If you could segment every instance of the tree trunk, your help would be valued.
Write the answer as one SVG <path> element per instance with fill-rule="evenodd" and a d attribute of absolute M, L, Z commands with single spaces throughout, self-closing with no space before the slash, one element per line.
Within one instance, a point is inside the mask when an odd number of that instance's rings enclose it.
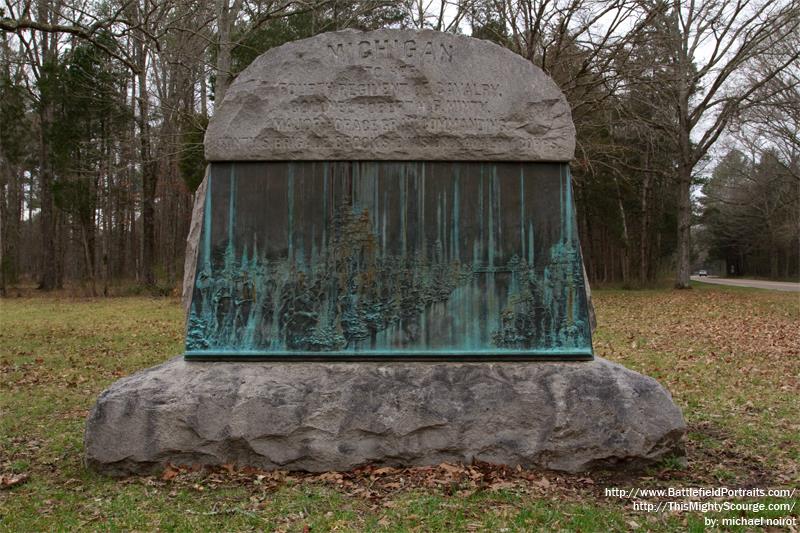
<path fill-rule="evenodd" d="M 791 250 L 785 248 L 784 254 L 785 262 L 784 260 L 783 277 L 785 279 L 790 279 L 790 265 L 792 257 Z"/>
<path fill-rule="evenodd" d="M 40 144 L 39 161 L 40 183 L 40 217 L 42 237 L 42 268 L 39 289 L 46 291 L 55 290 L 58 286 L 58 274 L 59 268 L 57 262 L 58 258 L 55 237 L 56 228 L 55 211 L 53 192 L 53 183 L 54 179 L 50 165 L 49 157 L 50 151 L 47 132 L 52 122 L 52 107 L 48 100 L 41 102 L 40 123 Z"/>
<path fill-rule="evenodd" d="M 621 273 L 623 284 L 627 286 L 629 282 L 630 258 L 630 242 L 628 228 L 627 218 L 624 206 L 621 189 L 618 180 L 615 176 L 614 181 L 617 194 L 617 202 L 622 224 L 622 237 L 623 241 L 622 246 L 620 262 L 621 269 Z"/>
<path fill-rule="evenodd" d="M 207 90 L 205 68 L 202 64 L 199 68 L 200 80 L 200 110 L 202 117 L 208 117 L 207 96 Z"/>
<path fill-rule="evenodd" d="M 689 89 L 686 79 L 688 75 L 686 71 L 687 65 L 681 65 L 684 81 L 679 90 L 679 139 L 680 165 L 678 170 L 677 193 L 677 258 L 675 288 L 680 289 L 690 289 L 691 250 L 691 185 L 694 162 L 692 158 L 691 131 L 689 120 Z"/>
<path fill-rule="evenodd" d="M 6 297 L 6 273 L 8 269 L 6 265 L 7 260 L 6 249 L 6 241 L 5 234 L 7 226 L 7 212 L 6 203 L 7 201 L 5 193 L 7 180 L 2 176 L 0 176 L 0 205 L 0 296 Z M 2 158 L 2 147 L 0 144 L 0 172 L 5 172 L 8 167 Z"/>
<path fill-rule="evenodd" d="M 779 274 L 779 251 L 773 243 L 770 248 L 769 252 L 770 258 L 770 279 L 777 279 Z"/>
<path fill-rule="evenodd" d="M 155 196 L 157 180 L 156 166 L 151 156 L 151 143 L 149 123 L 149 99 L 147 91 L 147 49 L 140 43 L 138 53 L 138 65 L 140 69 L 138 84 L 139 115 L 140 159 L 142 174 L 142 243 L 141 276 L 142 282 L 149 287 L 155 286 L 154 264 L 155 260 Z"/>
<path fill-rule="evenodd" d="M 5 296 L 8 285 L 16 281 L 17 250 L 19 221 L 20 217 L 17 185 L 15 177 L 16 173 L 11 167 L 9 161 L 5 158 L 2 144 L 0 142 L 0 295 Z"/>
<path fill-rule="evenodd" d="M 643 286 L 647 284 L 649 280 L 649 256 L 648 252 L 649 248 L 649 219 L 650 215 L 649 208 L 649 200 L 651 177 L 650 173 L 646 171 L 643 177 L 641 200 L 641 229 L 639 247 L 640 256 L 639 273 L 640 282 Z M 645 168 L 649 169 L 650 160 L 649 157 L 649 147 L 645 154 Z"/>
<path fill-rule="evenodd" d="M 677 263 L 675 288 L 680 289 L 686 289 L 690 288 L 690 276 L 691 260 L 690 256 L 691 246 L 691 200 L 690 196 L 691 180 L 691 167 L 685 166 L 681 166 L 678 184 L 677 237 Z"/>
<path fill-rule="evenodd" d="M 133 195 L 130 189 L 128 195 L 129 200 L 128 211 L 127 213 L 129 230 L 128 235 L 128 248 L 131 253 L 131 259 L 132 271 L 137 281 L 141 280 L 140 273 L 140 251 L 135 212 L 136 211 L 132 203 L 132 199 Z M 130 185 L 133 189 L 133 184 L 131 181 Z"/>
<path fill-rule="evenodd" d="M 614 274 L 609 272 L 609 267 L 614 265 L 611 265 L 612 258 L 610 252 L 610 246 L 608 242 L 608 228 L 604 226 L 602 234 L 603 279 L 603 283 L 608 283 L 610 280 L 610 276 Z"/>
<path fill-rule="evenodd" d="M 93 297 L 97 296 L 96 289 L 95 271 L 92 258 L 92 245 L 90 244 L 89 229 L 88 227 L 84 225 L 81 232 L 83 251 L 87 274 L 90 283 L 91 295 Z"/>
<path fill-rule="evenodd" d="M 39 289 L 46 291 L 56 289 L 59 285 L 59 268 L 55 237 L 56 229 L 56 217 L 53 190 L 54 179 L 50 159 L 49 135 L 54 115 L 54 111 L 49 92 L 52 80 L 46 80 L 43 86 L 47 88 L 41 91 L 39 110 L 40 125 L 39 130 L 40 139 L 39 152 L 40 200 L 40 218 L 42 237 L 42 268 Z M 51 37 L 43 33 L 40 43 L 43 65 L 47 65 L 56 60 L 54 56 L 55 43 L 50 43 Z M 40 16 L 47 20 L 47 6 L 43 4 L 40 7 Z M 43 69 L 42 76 L 51 77 L 49 73 Z"/>
<path fill-rule="evenodd" d="M 216 4 L 218 31 L 218 46 L 216 66 L 216 80 L 214 88 L 214 94 L 215 110 L 220 105 L 231 82 L 231 58 L 232 54 L 231 29 L 232 24 L 231 15 L 232 9 L 228 4 L 228 0 L 217 0 Z"/>

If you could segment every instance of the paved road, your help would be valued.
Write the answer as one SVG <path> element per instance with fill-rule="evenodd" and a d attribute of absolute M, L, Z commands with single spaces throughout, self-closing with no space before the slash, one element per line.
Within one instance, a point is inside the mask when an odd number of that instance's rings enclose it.
<path fill-rule="evenodd" d="M 691 276 L 692 281 L 724 285 L 756 288 L 783 291 L 800 292 L 800 283 L 788 282 L 781 282 L 745 279 L 732 279 L 724 278 Z"/>

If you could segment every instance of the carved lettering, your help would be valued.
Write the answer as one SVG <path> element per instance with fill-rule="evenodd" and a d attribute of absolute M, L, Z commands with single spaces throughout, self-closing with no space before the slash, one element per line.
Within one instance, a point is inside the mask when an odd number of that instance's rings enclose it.
<path fill-rule="evenodd" d="M 373 81 L 369 82 L 281 82 L 273 86 L 281 96 L 297 97 L 321 95 L 337 98 L 342 98 L 366 96 L 400 96 L 410 94 L 409 85 L 406 81 Z"/>
<path fill-rule="evenodd" d="M 403 41 L 395 39 L 376 39 L 374 40 L 363 40 L 356 42 L 346 42 L 327 45 L 330 58 L 338 62 L 347 63 L 359 63 L 367 61 L 387 59 L 393 58 L 424 62 L 424 61 L 453 62 L 454 50 L 453 44 L 447 42 L 430 40 L 419 42 L 413 38 Z"/>
<path fill-rule="evenodd" d="M 303 135 L 286 135 L 268 136 L 251 139 L 252 143 L 257 144 L 262 148 L 281 153 L 290 153 L 311 148 L 336 150 L 385 151 L 403 150 L 409 141 L 415 140 L 434 150 L 472 151 L 477 150 L 508 150 L 510 145 L 517 150 L 535 151 L 553 149 L 555 143 L 548 140 L 514 136 L 500 138 L 485 137 L 486 132 L 473 131 L 473 136 L 463 137 L 454 137 L 447 134 L 453 129 L 439 131 L 435 128 L 452 128 L 460 121 L 466 121 L 471 119 L 432 119 L 426 123 L 428 135 L 421 134 L 411 139 L 407 138 L 401 133 L 393 130 L 389 133 L 374 129 L 370 121 L 346 119 L 337 122 L 337 128 L 342 127 L 339 135 L 332 135 L 324 140 L 311 140 Z M 471 125 L 477 128 L 501 126 L 497 121 L 475 120 Z M 235 148 L 235 145 L 221 141 L 219 146 L 224 149 Z M 344 131 L 350 127 L 357 128 L 350 131 Z"/>
<path fill-rule="evenodd" d="M 301 158 L 304 143 L 311 159 L 356 157 L 369 159 L 373 147 L 379 159 L 399 158 L 465 160 L 489 159 L 567 161 L 575 138 L 568 107 L 555 85 L 531 65 L 491 44 L 451 34 L 423 31 L 381 30 L 372 32 L 338 32 L 295 43 L 270 53 L 239 76 L 223 106 L 236 119 L 231 122 L 216 121 L 209 134 L 208 146 L 220 146 L 213 141 L 225 135 L 237 139 L 236 150 L 210 149 L 212 160 L 256 157 L 249 154 L 271 154 L 268 146 L 262 151 L 245 147 L 245 136 L 252 136 L 253 143 L 267 142 L 287 158 Z"/>
<path fill-rule="evenodd" d="M 333 44 L 328 44 L 328 48 L 332 55 L 334 59 L 340 60 L 344 56 L 343 45 L 342 43 L 338 43 L 335 48 Z"/>
<path fill-rule="evenodd" d="M 416 52 L 416 41 L 412 40 L 407 40 L 404 44 L 405 57 L 409 58 L 413 57 L 415 52 Z"/>
<path fill-rule="evenodd" d="M 499 122 L 497 119 L 485 118 L 461 117 L 436 117 L 428 120 L 428 131 L 434 132 L 465 131 L 470 131 L 476 133 L 495 133 L 499 131 Z"/>
<path fill-rule="evenodd" d="M 427 57 L 431 59 L 434 59 L 433 49 L 433 45 L 431 41 L 429 41 L 425 43 L 424 48 L 422 53 L 423 57 Z"/>
<path fill-rule="evenodd" d="M 441 52 L 440 58 L 441 57 L 443 61 L 446 55 L 448 62 L 452 62 L 453 56 L 453 45 L 448 43 L 439 43 L 440 48 Z"/>
<path fill-rule="evenodd" d="M 487 99 L 466 100 L 458 99 L 437 99 L 432 100 L 428 106 L 425 106 L 425 110 L 429 113 L 446 113 L 450 114 L 457 113 L 468 113 L 472 114 L 484 112 L 489 102 Z"/>
<path fill-rule="evenodd" d="M 439 94 L 445 96 L 451 96 L 466 97 L 477 96 L 502 97 L 499 83 L 490 83 L 486 82 L 482 83 L 472 82 L 447 82 L 441 81 L 436 83 L 436 89 Z"/>

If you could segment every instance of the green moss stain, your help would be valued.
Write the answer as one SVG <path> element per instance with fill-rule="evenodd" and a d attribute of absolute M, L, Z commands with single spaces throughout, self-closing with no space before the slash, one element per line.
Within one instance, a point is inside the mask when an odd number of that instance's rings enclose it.
<path fill-rule="evenodd" d="M 592 353 L 580 254 L 576 236 L 569 170 L 566 165 L 505 163 L 347 162 L 213 164 L 208 187 L 202 239 L 202 264 L 196 280 L 186 340 L 188 357 L 308 356 L 312 354 L 343 356 L 413 356 L 473 357 L 511 356 L 584 357 Z M 535 254 L 535 235 L 546 253 Z M 515 226 L 505 220 L 511 215 L 519 218 Z M 226 179 L 225 187 L 217 187 L 219 179 Z"/>

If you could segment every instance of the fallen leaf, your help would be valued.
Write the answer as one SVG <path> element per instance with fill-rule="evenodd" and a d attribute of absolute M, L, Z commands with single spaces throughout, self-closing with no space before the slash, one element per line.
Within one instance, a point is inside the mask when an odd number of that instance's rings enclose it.
<path fill-rule="evenodd" d="M 26 474 L 10 474 L 0 476 L 0 488 L 5 489 L 9 489 L 15 486 L 21 485 L 26 482 L 30 477 Z"/>
<path fill-rule="evenodd" d="M 453 474 L 460 473 L 465 470 L 463 469 L 465 468 L 453 465 L 452 465 L 448 463 L 440 463 L 439 467 L 447 472 Z"/>
<path fill-rule="evenodd" d="M 510 481 L 495 481 L 490 486 L 490 490 L 502 490 L 516 487 L 516 484 Z"/>
<path fill-rule="evenodd" d="M 165 481 L 168 481 L 173 479 L 178 475 L 179 471 L 175 469 L 174 469 L 169 465 L 167 465 L 167 466 L 162 474 L 161 479 Z"/>

